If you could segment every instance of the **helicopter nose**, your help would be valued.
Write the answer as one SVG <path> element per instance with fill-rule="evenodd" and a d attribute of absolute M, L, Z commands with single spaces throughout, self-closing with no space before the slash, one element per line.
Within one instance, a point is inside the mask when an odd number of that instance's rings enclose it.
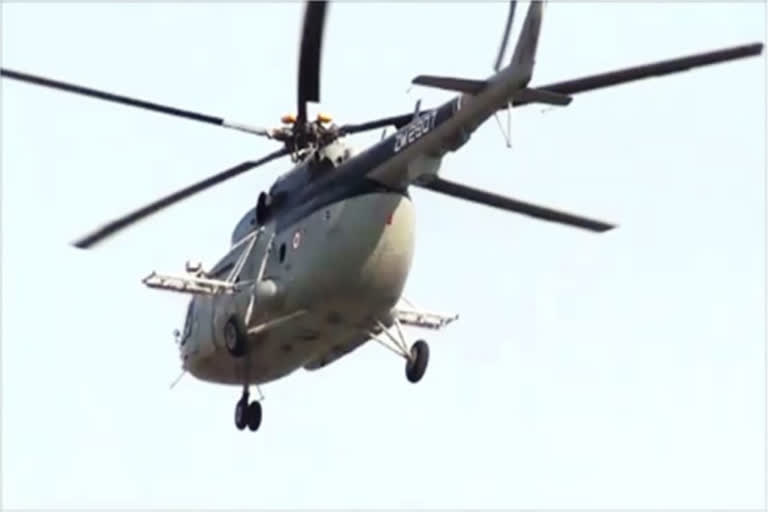
<path fill-rule="evenodd" d="M 196 352 L 195 348 L 188 338 L 185 342 L 179 345 L 179 349 L 180 357 L 185 361 L 194 355 L 194 352 Z"/>
<path fill-rule="evenodd" d="M 183 370 L 189 371 L 193 369 L 196 365 L 198 363 L 199 355 L 197 350 L 192 350 L 187 347 L 181 347 L 180 356 Z"/>

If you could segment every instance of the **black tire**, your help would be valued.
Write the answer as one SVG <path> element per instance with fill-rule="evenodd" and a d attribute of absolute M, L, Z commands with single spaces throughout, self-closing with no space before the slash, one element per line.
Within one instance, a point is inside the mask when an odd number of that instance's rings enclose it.
<path fill-rule="evenodd" d="M 429 347 L 426 342 L 422 340 L 417 340 L 410 349 L 411 356 L 406 364 L 406 378 L 412 383 L 416 383 L 420 381 L 424 375 L 429 361 Z"/>
<path fill-rule="evenodd" d="M 258 430 L 262 420 L 262 408 L 260 402 L 254 401 L 248 406 L 247 411 L 247 425 L 250 431 L 254 431 Z"/>
<path fill-rule="evenodd" d="M 237 402 L 235 409 L 235 424 L 238 430 L 244 430 L 248 423 L 248 414 L 249 410 L 247 402 L 247 399 L 243 398 Z"/>
<path fill-rule="evenodd" d="M 233 357 L 241 357 L 245 354 L 246 348 L 245 327 L 241 319 L 234 315 L 229 318 L 224 327 L 224 340 L 226 348 Z"/>

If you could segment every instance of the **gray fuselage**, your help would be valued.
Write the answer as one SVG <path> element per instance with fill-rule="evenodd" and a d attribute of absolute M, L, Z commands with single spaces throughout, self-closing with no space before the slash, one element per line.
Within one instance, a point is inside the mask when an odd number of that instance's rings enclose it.
<path fill-rule="evenodd" d="M 417 108 L 410 123 L 356 156 L 341 140 L 323 149 L 322 158 L 310 159 L 277 181 L 270 191 L 281 214 L 264 225 L 277 235 L 269 255 L 264 278 L 274 280 L 281 289 L 279 306 L 251 323 L 264 322 L 302 310 L 307 314 L 253 336 L 247 341 L 250 348 L 243 365 L 229 354 L 223 339 L 224 324 L 234 315 L 247 316 L 248 294 L 199 296 L 191 301 L 180 349 L 185 369 L 202 380 L 232 384 L 269 382 L 303 367 L 310 369 L 320 368 L 369 340 L 377 325 L 391 326 L 392 310 L 401 296 L 410 269 L 414 243 L 414 224 L 412 204 L 406 192 L 409 184 L 438 173 L 444 155 L 465 145 L 473 131 L 504 104 L 529 81 L 532 62 L 525 68 L 506 67 L 489 80 L 481 95 L 463 94 L 436 108 L 421 112 Z M 242 247 L 242 241 L 207 275 L 223 280 Z M 243 279 L 253 279 L 265 253 L 263 245 L 254 250 L 243 271 Z M 245 217 L 234 231 L 250 229 Z"/>
<path fill-rule="evenodd" d="M 276 233 L 263 276 L 280 284 L 282 293 L 279 309 L 270 311 L 269 317 L 284 315 L 300 310 L 308 311 L 305 315 L 250 338 L 248 382 L 264 383 L 284 376 L 306 365 L 321 366 L 324 357 L 347 346 L 357 346 L 367 340 L 377 320 L 385 321 L 401 295 L 410 269 L 414 244 L 414 220 L 412 203 L 405 194 L 375 192 L 355 196 L 328 205 Z M 198 379 L 229 384 L 243 384 L 243 363 L 231 357 L 223 342 L 223 326 L 231 314 L 245 315 L 247 300 L 229 295 L 195 296 L 190 303 L 185 331 L 182 336 L 181 353 L 185 368 Z M 243 271 L 244 280 L 254 276 L 264 256 L 265 240 L 256 243 Z M 243 249 L 236 244 L 208 275 L 215 274 L 218 268 L 225 273 Z"/>

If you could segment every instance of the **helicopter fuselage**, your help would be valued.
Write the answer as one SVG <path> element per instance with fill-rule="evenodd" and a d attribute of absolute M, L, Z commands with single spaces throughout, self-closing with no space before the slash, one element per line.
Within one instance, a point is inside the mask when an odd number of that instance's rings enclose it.
<path fill-rule="evenodd" d="M 414 244 L 413 206 L 407 194 L 394 192 L 372 192 L 351 197 L 329 204 L 305 217 L 276 231 L 263 277 L 281 283 L 283 293 L 279 308 L 268 311 L 274 317 L 304 310 L 307 314 L 250 339 L 247 382 L 264 383 L 284 376 L 304 366 L 320 366 L 333 355 L 356 347 L 369 338 L 367 331 L 378 319 L 385 320 L 401 295 L 410 269 Z M 198 379 L 227 384 L 242 384 L 245 379 L 242 361 L 231 357 L 224 343 L 224 325 L 230 314 L 244 314 L 243 302 L 226 295 L 213 296 L 196 296 L 191 302 L 181 348 L 185 368 Z M 263 245 L 256 245 L 243 270 L 243 279 L 254 275 L 264 256 Z M 236 246 L 208 275 L 227 271 L 239 252 Z M 278 225 L 274 220 L 268 229 Z"/>
<path fill-rule="evenodd" d="M 266 210 L 258 207 L 247 213 L 234 229 L 232 250 L 207 275 L 222 280 L 233 266 L 248 235 L 261 225 L 276 235 L 265 268 L 264 279 L 272 279 L 281 286 L 279 306 L 263 314 L 265 321 L 304 311 L 302 316 L 249 338 L 249 353 L 243 358 L 232 358 L 224 342 L 225 323 L 234 315 L 246 316 L 248 294 L 195 297 L 190 303 L 180 347 L 184 368 L 201 380 L 230 384 L 263 383 L 280 378 L 298 369 L 321 367 L 368 341 L 375 325 L 391 326 L 393 308 L 401 296 L 410 269 L 414 240 L 413 208 L 408 193 L 409 184 L 437 175 L 443 156 L 467 143 L 472 132 L 498 109 L 520 78 L 506 70 L 498 75 L 505 79 L 479 96 L 462 94 L 434 109 L 414 112 L 412 121 L 393 134 L 356 155 L 340 140 L 307 156 L 301 164 L 277 180 L 269 191 L 270 205 Z M 253 279 L 267 248 L 253 251 L 243 271 L 243 279 Z"/>
<path fill-rule="evenodd" d="M 252 293 L 194 298 L 190 304 L 181 345 L 184 368 L 202 380 L 233 384 L 269 382 L 301 368 L 319 368 L 371 339 L 375 327 L 391 327 L 394 306 L 400 298 L 410 269 L 414 242 L 414 221 L 408 186 L 436 177 L 444 155 L 466 145 L 472 132 L 499 109 L 531 79 L 532 59 L 525 67 L 510 66 L 493 75 L 478 94 L 461 94 L 436 108 L 420 112 L 418 104 L 410 121 L 393 134 L 354 156 L 341 139 L 309 153 L 298 166 L 277 180 L 269 192 L 269 201 L 258 204 L 235 228 L 232 251 L 208 274 L 221 280 L 234 264 L 249 233 L 261 225 L 275 236 L 270 250 L 254 251 L 243 269 L 243 279 L 253 279 L 267 253 L 264 278 L 279 289 L 271 307 L 257 313 L 256 324 L 300 313 L 300 317 L 252 335 L 248 341 L 249 350 L 245 357 L 232 358 L 225 341 L 226 323 L 236 316 L 248 317 L 247 311 L 261 303 Z M 531 30 L 537 38 L 538 26 Z"/>

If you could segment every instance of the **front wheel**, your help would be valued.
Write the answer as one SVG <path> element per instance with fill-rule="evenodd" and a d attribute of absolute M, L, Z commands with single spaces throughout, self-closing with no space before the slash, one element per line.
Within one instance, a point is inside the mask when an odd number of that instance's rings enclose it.
<path fill-rule="evenodd" d="M 225 324 L 224 329 L 224 339 L 226 347 L 233 357 L 242 357 L 245 353 L 246 346 L 245 327 L 243 323 L 236 315 L 232 315 Z"/>

